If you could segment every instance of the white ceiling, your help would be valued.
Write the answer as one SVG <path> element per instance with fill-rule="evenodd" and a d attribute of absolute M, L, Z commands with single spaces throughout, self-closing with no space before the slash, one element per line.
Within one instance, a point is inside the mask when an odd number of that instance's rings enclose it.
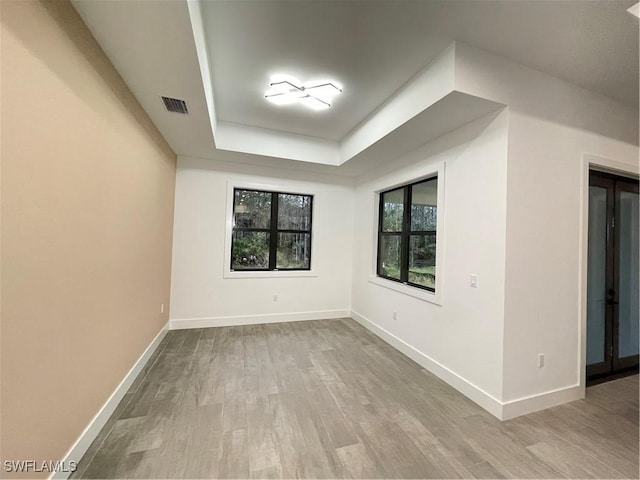
<path fill-rule="evenodd" d="M 482 1 L 471 0 L 409 1 L 338 1 L 216 0 L 196 2 L 131 0 L 123 2 L 72 1 L 100 44 L 177 154 L 207 158 L 238 158 L 215 149 L 224 143 L 216 136 L 216 125 L 263 128 L 254 131 L 288 134 L 332 145 L 341 141 L 395 93 L 417 75 L 454 41 L 461 41 L 563 79 L 636 108 L 638 104 L 638 19 L 627 12 L 634 0 Z M 271 74 L 289 73 L 303 81 L 332 78 L 344 85 L 344 93 L 335 99 L 330 110 L 314 112 L 302 107 L 276 107 L 263 99 Z M 191 111 L 188 119 L 166 112 L 159 101 L 160 94 L 185 99 Z"/>
<path fill-rule="evenodd" d="M 625 11 L 634 2 L 616 1 L 510 1 L 320 2 L 260 1 L 211 1 L 202 3 L 218 117 L 227 121 L 331 139 L 339 140 L 454 41 L 459 40 L 633 105 L 638 103 L 638 21 Z M 262 99 L 261 94 L 267 87 L 270 73 L 288 72 L 304 81 L 316 78 L 334 78 L 344 84 L 344 94 L 336 99 L 330 110 L 312 115 L 303 107 L 277 108 Z"/>

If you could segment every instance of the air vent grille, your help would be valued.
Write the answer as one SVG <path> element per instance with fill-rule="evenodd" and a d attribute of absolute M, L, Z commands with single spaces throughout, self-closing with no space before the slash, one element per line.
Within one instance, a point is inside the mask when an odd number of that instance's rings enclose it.
<path fill-rule="evenodd" d="M 185 101 L 178 99 L 163 96 L 161 97 L 167 111 L 172 112 L 183 114 L 188 114 L 188 109 Z"/>

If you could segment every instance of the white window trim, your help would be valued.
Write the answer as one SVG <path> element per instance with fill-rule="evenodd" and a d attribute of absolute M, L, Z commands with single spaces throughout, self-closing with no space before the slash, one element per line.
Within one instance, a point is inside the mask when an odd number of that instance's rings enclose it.
<path fill-rule="evenodd" d="M 373 253 L 370 273 L 368 281 L 373 284 L 431 303 L 442 306 L 443 286 L 445 231 L 445 178 L 446 162 L 438 162 L 427 169 L 419 176 L 408 176 L 399 178 L 394 182 L 374 191 L 373 197 Z M 388 191 L 405 185 L 434 177 L 438 177 L 438 197 L 436 249 L 436 275 L 435 292 L 433 292 L 377 276 L 379 204 L 381 192 Z"/>
<path fill-rule="evenodd" d="M 302 189 L 284 184 L 268 184 L 239 181 L 227 181 L 227 195 L 225 235 L 225 245 L 223 269 L 223 279 L 269 278 L 317 277 L 317 239 L 315 227 L 318 197 L 318 193 L 312 189 Z M 230 267 L 231 265 L 231 255 L 233 224 L 233 212 L 234 188 L 253 190 L 274 191 L 313 196 L 312 209 L 311 244 L 311 249 L 310 270 L 262 271 L 232 271 Z"/>

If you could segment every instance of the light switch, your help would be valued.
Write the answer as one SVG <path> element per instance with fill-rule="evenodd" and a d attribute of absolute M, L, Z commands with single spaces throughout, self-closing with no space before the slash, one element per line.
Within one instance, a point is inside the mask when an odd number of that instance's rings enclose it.
<path fill-rule="evenodd" d="M 475 274 L 471 274 L 470 277 L 470 286 L 474 288 L 477 288 L 478 284 L 478 276 Z"/>

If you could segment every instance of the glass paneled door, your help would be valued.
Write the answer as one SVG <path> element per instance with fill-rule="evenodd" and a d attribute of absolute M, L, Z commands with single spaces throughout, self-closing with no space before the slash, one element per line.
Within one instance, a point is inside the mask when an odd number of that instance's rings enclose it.
<path fill-rule="evenodd" d="M 640 218 L 638 181 L 593 171 L 590 173 L 589 190 L 587 321 L 587 379 L 592 380 L 618 374 L 625 371 L 637 371 L 639 354 L 640 297 L 639 273 Z"/>

